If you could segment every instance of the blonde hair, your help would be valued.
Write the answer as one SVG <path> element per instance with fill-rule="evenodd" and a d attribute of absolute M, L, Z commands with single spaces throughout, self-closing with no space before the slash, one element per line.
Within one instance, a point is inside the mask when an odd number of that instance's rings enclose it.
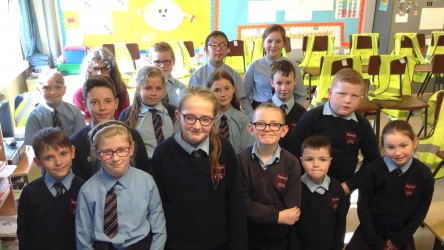
<path fill-rule="evenodd" d="M 128 115 L 127 119 L 125 121 L 129 126 L 134 128 L 135 127 L 137 123 L 141 105 L 142 101 L 142 99 L 140 95 L 140 91 L 141 89 L 148 80 L 148 78 L 153 77 L 160 77 L 162 80 L 163 85 L 165 82 L 165 78 L 163 72 L 159 67 L 153 66 L 145 66 L 139 70 L 137 74 L 137 76 L 136 83 L 137 81 L 136 89 L 134 95 L 133 102 L 131 106 L 131 111 Z"/>
<path fill-rule="evenodd" d="M 40 74 L 38 80 L 39 85 L 43 85 L 46 84 L 49 80 L 53 80 L 57 83 L 61 83 L 64 85 L 65 83 L 64 78 L 61 72 L 60 72 L 56 69 L 49 69 L 45 70 L 41 73 Z"/>
<path fill-rule="evenodd" d="M 210 149 L 210 162 L 211 170 L 212 175 L 211 175 L 213 186 L 216 190 L 220 180 L 219 177 L 220 175 L 219 160 L 221 153 L 221 143 L 220 139 L 215 130 L 213 125 L 209 133 Z M 179 113 L 183 110 L 185 106 L 188 99 L 193 96 L 197 96 L 210 102 L 213 104 L 213 115 L 217 114 L 218 105 L 218 101 L 214 93 L 207 88 L 199 87 L 190 87 L 183 94 L 178 107 Z M 183 129 L 180 123 L 180 119 L 177 119 L 176 124 L 176 128 L 177 132 L 181 132 Z"/>
<path fill-rule="evenodd" d="M 255 118 L 256 113 L 260 110 L 270 110 L 270 109 L 278 111 L 281 115 L 283 123 L 284 125 L 285 123 L 285 114 L 282 109 L 274 104 L 269 102 L 264 102 L 266 103 L 262 103 L 252 112 L 254 112 L 252 118 L 251 123 L 255 122 L 254 121 L 253 119 Z"/>
<path fill-rule="evenodd" d="M 170 44 L 166 42 L 162 41 L 163 42 L 158 42 L 152 45 L 149 51 L 150 51 L 150 57 L 152 52 L 170 52 L 172 60 L 175 60 L 175 55 L 173 50 Z"/>
<path fill-rule="evenodd" d="M 95 150 L 99 147 L 101 139 L 105 138 L 109 138 L 117 135 L 121 135 L 126 136 L 128 142 L 130 146 L 134 144 L 134 151 L 135 147 L 133 140 L 130 130 L 130 128 L 126 126 L 124 122 L 112 120 L 114 121 L 108 121 L 100 123 L 93 128 L 91 130 L 88 134 L 89 142 L 90 142 L 91 150 Z"/>

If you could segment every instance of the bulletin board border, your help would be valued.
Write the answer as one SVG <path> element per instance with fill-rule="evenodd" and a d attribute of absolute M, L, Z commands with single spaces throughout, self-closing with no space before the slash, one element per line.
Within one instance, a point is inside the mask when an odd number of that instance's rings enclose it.
<path fill-rule="evenodd" d="M 345 42 L 344 41 L 344 23 L 342 22 L 315 22 L 311 23 L 294 23 L 288 24 L 290 23 L 279 24 L 285 28 L 304 27 L 333 26 L 337 27 L 338 26 L 342 27 L 341 28 L 341 46 L 347 46 L 350 44 Z M 241 37 L 241 33 L 243 29 L 263 29 L 269 26 L 269 24 L 260 24 L 256 25 L 239 25 L 237 29 L 237 34 L 239 40 Z"/>

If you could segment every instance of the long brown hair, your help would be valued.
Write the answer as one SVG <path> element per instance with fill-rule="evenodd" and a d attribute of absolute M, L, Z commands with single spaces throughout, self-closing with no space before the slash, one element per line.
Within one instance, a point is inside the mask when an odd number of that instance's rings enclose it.
<path fill-rule="evenodd" d="M 137 76 L 136 83 L 137 81 L 136 89 L 134 95 L 133 102 L 131 106 L 131 111 L 125 121 L 129 126 L 134 128 L 137 124 L 139 114 L 142 101 L 142 99 L 140 95 L 140 91 L 141 89 L 148 80 L 148 78 L 153 77 L 159 77 L 161 78 L 163 83 L 165 82 L 165 78 L 163 73 L 161 69 L 155 66 L 144 66 L 138 71 Z"/>
<path fill-rule="evenodd" d="M 219 183 L 220 179 L 221 172 L 219 166 L 219 160 L 221 153 L 221 142 L 215 130 L 213 125 L 209 133 L 210 149 L 210 159 L 211 175 L 213 186 L 216 189 Z M 218 108 L 218 101 L 215 95 L 208 88 L 198 87 L 189 87 L 184 93 L 180 101 L 178 109 L 180 113 L 183 109 L 188 99 L 193 96 L 197 96 L 208 101 L 212 103 L 214 107 L 213 110 L 213 114 L 216 115 Z M 180 123 L 180 119 L 176 119 L 176 128 L 177 132 L 181 132 L 183 128 L 182 128 Z"/>
<path fill-rule="evenodd" d="M 90 51 L 87 55 L 82 64 L 83 72 L 84 70 L 85 80 L 94 75 L 93 70 L 94 63 L 99 61 L 103 61 L 106 65 L 106 66 L 109 71 L 109 76 L 113 82 L 116 92 L 116 96 L 119 100 L 118 108 L 121 109 L 125 99 L 126 91 L 123 91 L 127 88 L 121 77 L 121 74 L 117 64 L 114 56 L 109 50 L 104 47 L 99 47 Z"/>
<path fill-rule="evenodd" d="M 211 88 L 212 84 L 216 81 L 221 79 L 225 79 L 229 81 L 235 90 L 232 97 L 231 104 L 234 108 L 240 111 L 240 102 L 237 96 L 236 91 L 234 80 L 228 72 L 224 70 L 215 70 L 210 76 L 207 82 L 207 88 Z"/>

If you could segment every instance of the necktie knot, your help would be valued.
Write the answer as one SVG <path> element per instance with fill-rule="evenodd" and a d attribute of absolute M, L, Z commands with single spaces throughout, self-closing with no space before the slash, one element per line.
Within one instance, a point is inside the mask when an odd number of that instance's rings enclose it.
<path fill-rule="evenodd" d="M 201 149 L 197 149 L 192 152 L 192 156 L 195 158 L 199 158 L 203 155 L 203 151 Z"/>
<path fill-rule="evenodd" d="M 56 182 L 53 186 L 56 190 L 56 196 L 55 196 L 56 198 L 62 195 L 66 192 L 66 188 L 64 186 L 61 182 Z"/>
<path fill-rule="evenodd" d="M 402 170 L 400 168 L 396 168 L 396 169 L 392 171 L 392 173 L 398 176 L 400 176 L 402 174 Z"/>
<path fill-rule="evenodd" d="M 219 130 L 218 134 L 228 139 L 229 137 L 229 131 L 228 120 L 225 114 L 221 117 L 221 121 L 219 126 Z"/>
<path fill-rule="evenodd" d="M 280 107 L 285 114 L 286 114 L 286 113 L 288 106 L 286 104 L 282 104 Z"/>
<path fill-rule="evenodd" d="M 60 119 L 58 110 L 56 109 L 54 109 L 52 115 L 53 128 L 54 127 L 58 127 L 62 129 L 63 129 L 62 124 Z"/>

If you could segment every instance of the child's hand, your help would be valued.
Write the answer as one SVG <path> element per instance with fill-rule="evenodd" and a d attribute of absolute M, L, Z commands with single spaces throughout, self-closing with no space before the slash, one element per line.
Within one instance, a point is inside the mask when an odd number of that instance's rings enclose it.
<path fill-rule="evenodd" d="M 395 250 L 399 249 L 390 241 L 392 240 L 387 240 L 385 249 L 383 250 Z"/>
<path fill-rule="evenodd" d="M 295 223 L 299 218 L 300 214 L 300 210 L 299 208 L 295 206 L 295 207 L 283 210 L 279 212 L 278 220 L 278 224 L 294 225 Z"/>
<path fill-rule="evenodd" d="M 350 195 L 350 191 L 347 184 L 345 183 L 347 182 L 342 182 L 341 185 L 343 189 L 346 196 Z"/>

